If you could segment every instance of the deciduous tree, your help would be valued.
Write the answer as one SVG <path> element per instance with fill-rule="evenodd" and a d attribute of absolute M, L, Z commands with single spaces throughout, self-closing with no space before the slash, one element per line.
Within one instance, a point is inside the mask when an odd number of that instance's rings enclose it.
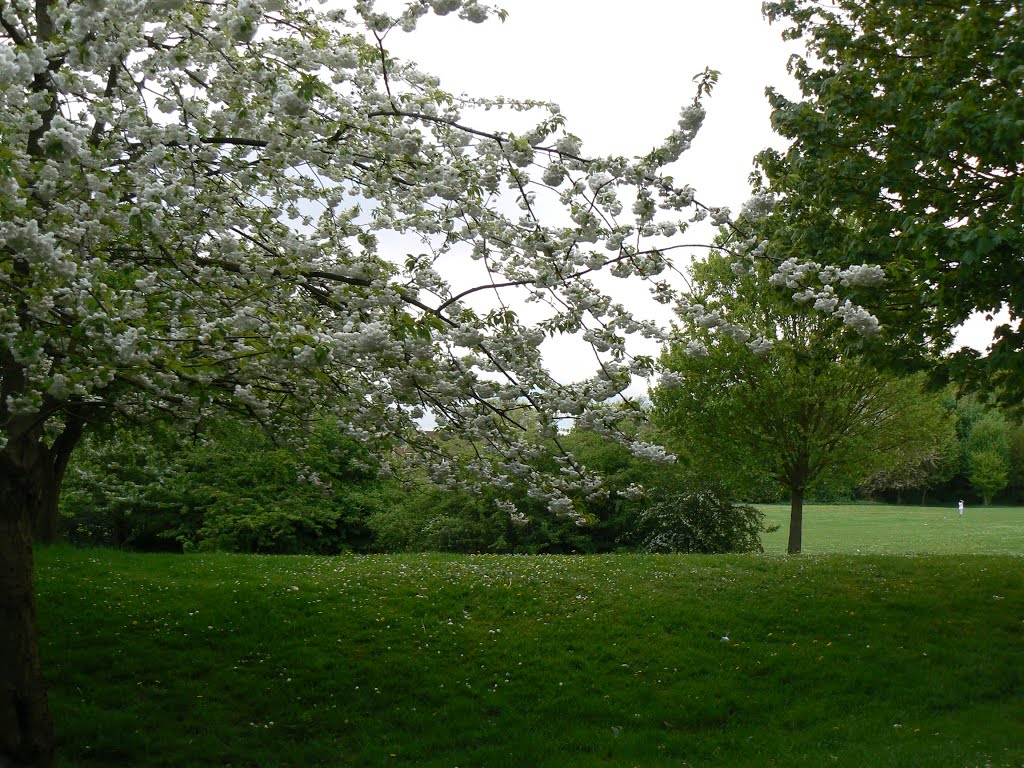
<path fill-rule="evenodd" d="M 989 505 L 995 495 L 1007 486 L 1010 474 L 1010 448 L 1012 431 L 1011 426 L 1000 412 L 991 410 L 972 424 L 963 446 L 965 468 L 967 477 L 976 493 L 982 497 L 985 505 Z"/>
<path fill-rule="evenodd" d="M 788 551 L 796 554 L 802 547 L 803 501 L 809 490 L 831 484 L 849 485 L 914 457 L 929 456 L 952 425 L 946 412 L 922 394 L 921 381 L 882 374 L 859 357 L 842 331 L 841 321 L 806 303 L 793 302 L 790 288 L 762 262 L 750 269 L 735 269 L 736 260 L 716 253 L 705 262 L 693 265 L 693 296 L 679 308 L 680 326 L 662 359 L 667 370 L 653 396 L 658 423 L 666 432 L 667 445 L 701 472 L 727 480 L 737 489 L 755 493 L 767 479 L 789 492 L 791 503 Z"/>
<path fill-rule="evenodd" d="M 1009 477 L 1009 467 L 1004 457 L 994 450 L 979 450 L 968 453 L 968 477 L 976 493 L 981 496 L 985 505 L 990 505 L 994 496 L 1006 487 Z"/>
<path fill-rule="evenodd" d="M 61 479 L 86 424 L 119 416 L 187 423 L 224 408 L 260 421 L 301 424 L 330 413 L 349 438 L 385 454 L 398 442 L 414 443 L 425 458 L 439 456 L 415 426 L 424 414 L 490 448 L 467 460 L 481 483 L 505 474 L 526 475 L 555 512 L 572 513 L 567 489 L 590 482 L 572 461 L 546 480 L 529 471 L 532 446 L 507 428 L 521 408 L 533 408 L 550 434 L 565 414 L 600 429 L 607 414 L 589 407 L 623 392 L 633 374 L 649 374 L 654 362 L 626 354 L 628 334 L 660 334 L 593 285 L 594 271 L 648 280 L 657 298 L 669 301 L 673 292 L 659 277 L 669 260 L 648 238 L 676 233 L 699 203 L 661 171 L 688 147 L 705 114 L 698 100 L 688 104 L 665 142 L 642 158 L 588 158 L 552 104 L 454 98 L 433 78 L 391 54 L 384 41 L 392 29 L 412 30 L 425 12 L 452 13 L 477 23 L 492 12 L 475 0 L 417 0 L 389 15 L 368 0 L 323 6 L 298 0 L 112 0 L 103 3 L 49 0 L 0 0 L 0 585 L 0 763 L 51 766 L 54 747 L 36 643 L 31 544 L 33 529 L 52 537 Z M 542 366 L 541 343 L 551 333 L 583 334 L 597 348 L 600 366 L 594 377 L 568 387 L 553 381 Z M 534 112 L 533 126 L 514 132 L 474 130 L 468 110 L 497 108 Z M 508 294 L 541 307 L 530 322 L 519 319 Z M 436 461 L 435 473 L 451 472 L 454 462 Z M 560 210 L 544 223 L 540 210 Z"/>
<path fill-rule="evenodd" d="M 928 420 L 936 424 L 937 428 L 932 444 L 898 449 L 891 465 L 878 468 L 860 482 L 858 488 L 870 494 L 879 491 L 896 491 L 898 504 L 906 492 L 916 490 L 921 492 L 920 502 L 924 504 L 928 491 L 952 480 L 959 473 L 961 462 L 960 449 L 952 406 L 947 404 L 948 399 L 944 394 L 924 391 L 925 383 L 922 379 L 921 407 L 928 415 Z"/>
<path fill-rule="evenodd" d="M 768 19 L 786 24 L 784 36 L 806 42 L 807 54 L 793 57 L 790 67 L 803 92 L 798 100 L 770 91 L 774 128 L 793 142 L 785 153 L 766 151 L 759 160 L 771 188 L 780 198 L 774 230 L 764 252 L 782 259 L 793 257 L 840 266 L 867 262 L 885 268 L 885 287 L 871 289 L 864 301 L 878 315 L 887 331 L 875 351 L 879 358 L 931 358 L 946 351 L 954 329 L 976 311 L 993 314 L 1007 307 L 1011 321 L 1000 325 L 988 356 L 963 349 L 948 362 L 954 376 L 999 393 L 1008 404 L 1024 399 L 1024 260 L 1024 177 L 1021 150 L 1024 139 L 1024 14 L 1018 0 L 960 0 L 938 3 L 927 0 L 772 0 L 763 4 Z"/>

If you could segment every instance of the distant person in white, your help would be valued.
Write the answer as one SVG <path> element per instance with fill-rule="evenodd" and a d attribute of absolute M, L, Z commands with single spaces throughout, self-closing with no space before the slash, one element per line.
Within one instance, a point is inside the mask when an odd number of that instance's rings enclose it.
<path fill-rule="evenodd" d="M 959 515 L 962 517 L 964 513 L 964 502 L 961 498 L 958 503 L 958 507 Z"/>

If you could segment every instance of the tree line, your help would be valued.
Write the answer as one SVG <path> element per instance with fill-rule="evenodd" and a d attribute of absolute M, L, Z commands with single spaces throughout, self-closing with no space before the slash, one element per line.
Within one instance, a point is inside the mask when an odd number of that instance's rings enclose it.
<path fill-rule="evenodd" d="M 524 483 L 512 492 L 519 515 L 509 515 L 492 492 L 476 493 L 438 481 L 393 453 L 387 466 L 327 422 L 318 423 L 301 449 L 243 421 L 221 418 L 200 433 L 185 434 L 164 424 L 125 425 L 90 434 L 72 461 L 61 501 L 60 535 L 74 544 L 112 546 L 148 551 L 220 550 L 256 553 L 351 553 L 441 551 L 463 553 L 591 553 L 625 551 L 723 552 L 760 550 L 766 521 L 750 504 L 792 500 L 789 438 L 800 440 L 799 420 L 782 406 L 813 402 L 833 412 L 843 404 L 827 395 L 820 381 L 784 378 L 774 366 L 764 373 L 774 388 L 757 401 L 744 389 L 732 404 L 720 394 L 699 396 L 702 410 L 680 403 L 680 384 L 655 389 L 648 435 L 678 451 L 677 461 L 667 463 L 636 456 L 618 441 L 581 428 L 560 436 L 561 447 L 603 480 L 601 491 L 573 498 L 577 517 L 552 516 Z M 974 396 L 929 388 L 921 375 L 870 379 L 884 390 L 884 407 L 896 409 L 883 428 L 862 430 L 843 442 L 834 435 L 817 435 L 820 444 L 834 443 L 824 456 L 815 455 L 799 492 L 806 501 L 835 502 L 859 500 L 952 505 L 962 497 L 970 504 L 1024 504 L 1024 426 L 1015 415 Z M 558 448 L 548 443 L 537 471 L 556 471 Z M 793 389 L 802 380 L 809 392 Z M 708 370 L 724 370 L 713 361 Z"/>
<path fill-rule="evenodd" d="M 470 553 L 588 553 L 626 551 L 728 552 L 761 550 L 760 535 L 765 529 L 763 514 L 682 466 L 635 456 L 619 442 L 584 429 L 560 436 L 558 447 L 538 437 L 537 471 L 557 471 L 562 450 L 602 477 L 602 487 L 573 496 L 575 516 L 553 516 L 525 481 L 509 485 L 500 498 L 515 498 L 516 514 L 509 515 L 493 489 L 474 492 L 442 482 L 407 461 L 401 448 L 391 455 L 386 466 L 328 422 L 319 423 L 300 449 L 250 424 L 221 418 L 201 434 L 186 435 L 162 425 L 123 427 L 88 436 L 69 470 L 61 505 L 61 534 L 75 544 L 176 551 L 217 550 L 256 553 L 347 553 L 439 551 Z M 466 445 L 452 445 L 453 453 L 471 449 Z"/>

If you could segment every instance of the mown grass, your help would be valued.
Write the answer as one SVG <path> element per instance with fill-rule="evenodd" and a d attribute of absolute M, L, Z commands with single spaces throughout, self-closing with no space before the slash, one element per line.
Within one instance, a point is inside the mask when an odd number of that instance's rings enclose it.
<path fill-rule="evenodd" d="M 804 505 L 803 548 L 804 553 L 891 554 L 1024 554 L 1024 507 L 969 506 L 961 518 L 955 505 L 937 506 L 865 504 Z M 764 549 L 770 553 L 785 553 L 788 539 L 789 504 L 783 505 L 757 505 L 765 512 L 769 523 L 780 525 L 778 530 L 763 537 Z"/>
<path fill-rule="evenodd" d="M 1002 556 L 765 556 L 451 557 L 438 556 L 340 557 L 169 556 L 55 548 L 37 554 L 42 640 L 63 766 L 418 766 L 441 767 L 738 766 L 1024 766 L 1024 584 L 1021 558 Z"/>

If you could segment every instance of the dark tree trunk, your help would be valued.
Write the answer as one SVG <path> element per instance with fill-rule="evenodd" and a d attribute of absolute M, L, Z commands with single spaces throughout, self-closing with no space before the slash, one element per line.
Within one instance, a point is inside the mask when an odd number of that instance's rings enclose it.
<path fill-rule="evenodd" d="M 802 487 L 791 490 L 791 503 L 788 548 L 788 554 L 796 554 L 801 552 L 802 541 L 803 491 Z"/>
<path fill-rule="evenodd" d="M 42 500 L 50 489 L 44 490 L 44 480 L 50 472 L 44 467 L 51 458 L 49 448 L 36 440 L 23 439 L 0 450 L 0 554 L 0 692 L 0 768 L 28 766 L 32 768 L 51 768 L 54 764 L 54 735 L 39 655 L 33 557 L 33 532 Z"/>
<path fill-rule="evenodd" d="M 57 539 L 59 524 L 59 496 L 64 476 L 73 451 L 82 435 L 84 419 L 80 414 L 67 415 L 64 430 L 50 449 L 45 452 L 40 470 L 43 474 L 41 485 L 41 493 L 35 518 L 35 538 L 38 543 L 51 544 Z"/>

